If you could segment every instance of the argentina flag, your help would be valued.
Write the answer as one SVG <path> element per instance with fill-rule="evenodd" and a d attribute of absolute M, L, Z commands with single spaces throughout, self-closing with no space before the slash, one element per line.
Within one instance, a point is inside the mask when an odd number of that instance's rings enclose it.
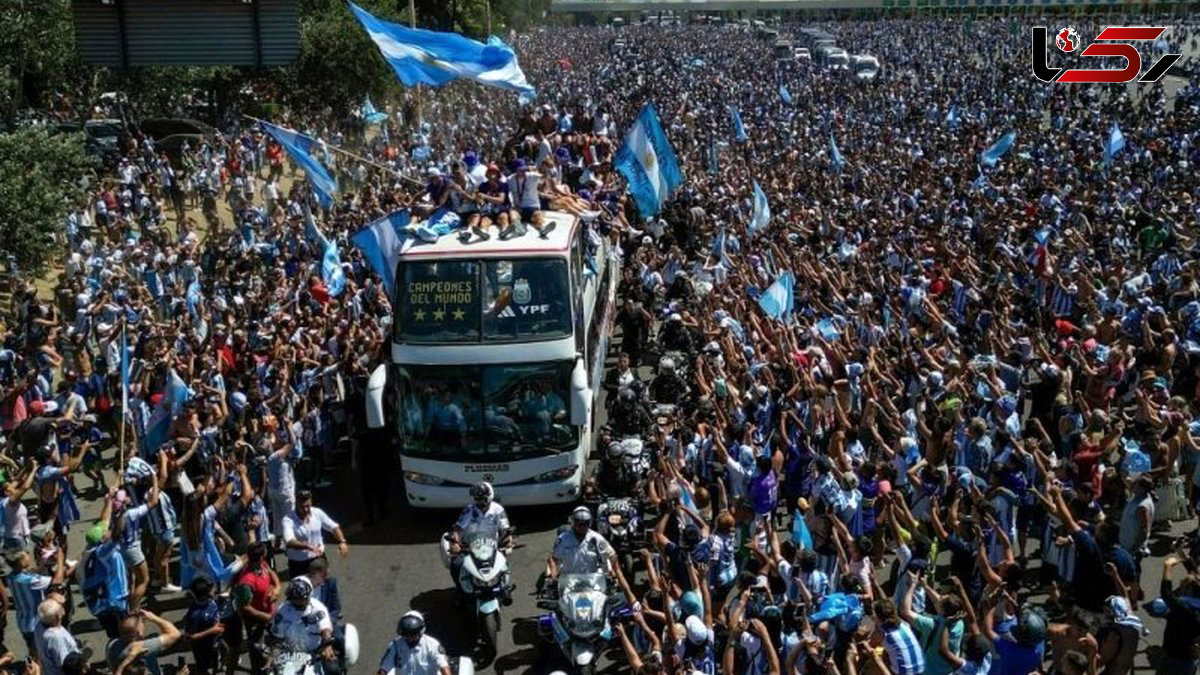
<path fill-rule="evenodd" d="M 537 92 L 528 82 L 511 47 L 493 35 L 485 44 L 455 33 L 434 31 L 412 28 L 378 19 L 351 2 L 349 7 L 401 81 L 407 86 L 422 84 L 441 86 L 457 78 L 467 78 L 486 85 L 516 91 L 524 98 L 531 99 Z"/>
<path fill-rule="evenodd" d="M 771 319 L 780 320 L 791 314 L 794 308 L 794 278 L 789 270 L 782 275 L 762 293 L 758 300 L 758 304 L 765 314 Z"/>
<path fill-rule="evenodd" d="M 748 136 L 738 109 L 733 106 L 729 106 L 734 133 L 735 142 L 742 143 L 748 141 Z"/>
<path fill-rule="evenodd" d="M 1016 131 L 1009 131 L 992 145 L 983 152 L 981 156 L 981 164 L 990 168 L 995 166 L 1002 156 L 1008 152 L 1015 143 L 1016 135 Z"/>
<path fill-rule="evenodd" d="M 1125 146 L 1125 138 L 1117 123 L 1113 122 L 1110 128 L 1109 134 L 1104 146 L 1104 166 L 1107 168 L 1112 162 L 1114 158 Z"/>
<path fill-rule="evenodd" d="M 771 213 L 767 197 L 765 193 L 756 180 L 753 185 L 753 212 L 752 217 L 747 227 L 747 231 L 752 235 L 766 227 L 771 217 Z"/>
<path fill-rule="evenodd" d="M 319 201 L 324 208 L 330 208 L 333 203 L 333 195 L 338 192 L 338 184 L 326 168 L 309 152 L 313 145 L 318 144 L 315 140 L 297 132 L 263 121 L 258 122 L 265 132 L 274 138 L 288 153 L 293 160 L 302 167 Z"/>
<path fill-rule="evenodd" d="M 351 236 L 351 243 L 361 250 L 365 259 L 382 280 L 390 298 L 394 294 L 394 273 L 399 260 L 402 245 L 406 237 L 405 230 L 410 220 L 409 210 L 401 210 L 378 219 Z"/>
<path fill-rule="evenodd" d="M 628 181 L 629 189 L 643 217 L 649 217 L 658 213 L 662 205 L 673 191 L 683 182 L 683 176 L 675 155 L 662 129 L 653 104 L 647 104 L 635 120 L 614 160 L 614 166 Z"/>

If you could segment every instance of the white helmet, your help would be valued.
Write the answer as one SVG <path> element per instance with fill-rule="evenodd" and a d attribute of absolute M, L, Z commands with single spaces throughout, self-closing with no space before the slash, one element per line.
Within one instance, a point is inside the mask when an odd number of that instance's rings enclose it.
<path fill-rule="evenodd" d="M 673 372 L 675 368 L 675 363 L 673 359 L 669 357 L 665 357 L 660 360 L 659 367 L 660 371 L 665 372 Z"/>
<path fill-rule="evenodd" d="M 470 495 L 478 507 L 485 510 L 491 503 L 494 497 L 494 490 L 490 483 L 486 481 L 481 481 L 472 486 L 470 490 Z"/>

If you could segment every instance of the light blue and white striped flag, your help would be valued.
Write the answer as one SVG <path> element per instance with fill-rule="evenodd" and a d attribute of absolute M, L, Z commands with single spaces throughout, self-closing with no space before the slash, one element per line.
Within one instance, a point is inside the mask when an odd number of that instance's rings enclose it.
<path fill-rule="evenodd" d="M 384 122 L 389 117 L 386 112 L 376 110 L 369 96 L 366 94 L 361 111 L 364 121 L 370 124 L 378 124 Z"/>
<path fill-rule="evenodd" d="M 739 110 L 733 106 L 729 106 L 734 133 L 734 140 L 739 143 L 747 142 L 748 138 Z"/>
<path fill-rule="evenodd" d="M 410 221 L 410 212 L 406 209 L 394 212 L 373 222 L 351 236 L 351 242 L 363 252 L 363 256 L 382 280 L 390 297 L 394 296 L 395 279 L 394 274 L 400 258 L 402 245 L 407 236 L 404 232 Z"/>
<path fill-rule="evenodd" d="M 338 192 L 338 185 L 325 166 L 320 163 L 311 153 L 312 146 L 319 144 L 316 140 L 292 130 L 263 121 L 259 122 L 264 131 L 276 139 L 294 161 L 302 167 L 319 201 L 324 208 L 330 208 L 333 203 L 333 195 Z"/>
<path fill-rule="evenodd" d="M 781 83 L 779 89 L 779 94 L 783 102 L 788 105 L 793 105 L 793 99 L 790 93 L 785 85 Z"/>
<path fill-rule="evenodd" d="M 531 100 L 537 91 L 528 82 L 518 63 L 515 51 L 494 35 L 485 44 L 456 33 L 432 31 L 407 27 L 396 23 L 380 20 L 351 2 L 349 7 L 401 81 L 407 86 L 422 84 L 441 86 L 457 78 L 467 78 L 485 85 L 511 90 L 519 93 L 523 99 Z"/>
<path fill-rule="evenodd" d="M 958 108 L 956 105 L 952 105 L 945 116 L 945 125 L 952 130 L 956 130 L 961 121 L 961 116 Z"/>
<path fill-rule="evenodd" d="M 841 171 L 846 162 L 831 131 L 830 136 L 830 152 L 832 165 L 835 171 Z"/>
<path fill-rule="evenodd" d="M 753 234 L 765 228 L 771 217 L 771 213 L 767 197 L 757 181 L 753 183 L 753 212 L 752 217 L 748 224 L 747 229 L 748 233 Z"/>
<path fill-rule="evenodd" d="M 322 280 L 331 296 L 336 298 L 344 291 L 346 280 L 339 253 L 336 243 L 328 239 L 316 224 L 315 219 L 307 205 L 304 209 L 305 229 L 306 236 L 322 253 Z"/>
<path fill-rule="evenodd" d="M 1104 166 L 1107 168 L 1112 162 L 1114 158 L 1125 146 L 1125 138 L 1117 123 L 1113 122 L 1110 128 L 1109 134 L 1104 145 Z"/>
<path fill-rule="evenodd" d="M 142 440 L 144 452 L 152 454 L 156 453 L 161 445 L 168 440 L 168 435 L 172 421 L 192 395 L 191 391 L 173 368 L 168 376 L 162 399 L 155 408 L 146 424 L 146 431 Z"/>
<path fill-rule="evenodd" d="M 683 181 L 683 176 L 676 157 L 662 128 L 653 104 L 647 104 L 634 121 L 614 159 L 613 166 L 628 180 L 629 188 L 643 218 L 657 214 L 669 196 Z"/>
<path fill-rule="evenodd" d="M 1008 132 L 982 153 L 980 162 L 989 168 L 994 167 L 1001 157 L 1009 151 L 1015 143 L 1016 135 L 1016 130 Z"/>
<path fill-rule="evenodd" d="M 769 318 L 780 320 L 791 314 L 794 307 L 794 281 L 791 271 L 786 271 L 776 281 L 763 292 L 758 301 L 760 307 Z"/>

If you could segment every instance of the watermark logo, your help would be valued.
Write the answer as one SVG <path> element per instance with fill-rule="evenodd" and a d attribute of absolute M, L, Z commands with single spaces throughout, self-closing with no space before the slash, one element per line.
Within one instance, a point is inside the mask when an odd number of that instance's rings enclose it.
<path fill-rule="evenodd" d="M 1056 36 L 1056 44 L 1059 49 L 1065 52 L 1070 53 L 1076 51 L 1079 45 L 1079 40 L 1075 28 L 1067 27 L 1058 32 Z"/>
<path fill-rule="evenodd" d="M 1141 54 L 1131 42 L 1157 41 L 1167 29 L 1166 27 L 1107 27 L 1096 36 L 1095 41 L 1080 52 L 1079 57 L 1120 57 L 1126 60 L 1125 67 L 1120 69 L 1071 69 L 1049 67 L 1047 57 L 1048 29 L 1044 26 L 1034 26 L 1031 43 L 1033 75 L 1044 82 L 1073 83 L 1121 83 L 1133 81 L 1141 71 Z M 1144 83 L 1156 82 L 1164 76 L 1173 64 L 1181 58 L 1182 54 L 1165 54 L 1137 81 Z M 1075 29 L 1066 26 L 1055 33 L 1055 44 L 1063 53 L 1074 53 L 1080 46 L 1080 39 Z"/>

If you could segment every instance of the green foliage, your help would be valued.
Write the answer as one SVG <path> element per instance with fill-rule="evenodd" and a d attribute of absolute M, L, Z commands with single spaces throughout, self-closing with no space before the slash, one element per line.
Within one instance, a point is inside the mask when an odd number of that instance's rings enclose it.
<path fill-rule="evenodd" d="M 75 201 L 84 197 L 79 179 L 95 163 L 85 154 L 83 134 L 53 134 L 42 128 L 23 128 L 14 132 L 0 134 L 0 251 L 15 257 L 17 267 L 27 274 L 40 275 L 60 248 L 53 234 L 63 232 L 65 219 Z"/>

